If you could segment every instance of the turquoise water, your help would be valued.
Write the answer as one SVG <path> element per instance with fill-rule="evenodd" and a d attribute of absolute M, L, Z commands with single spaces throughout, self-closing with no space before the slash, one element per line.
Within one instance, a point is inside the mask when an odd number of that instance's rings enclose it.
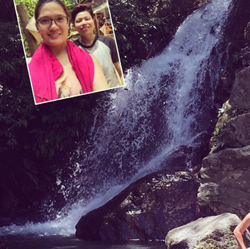
<path fill-rule="evenodd" d="M 166 248 L 163 241 L 159 242 L 150 242 L 146 243 L 140 242 L 132 242 L 112 244 L 111 243 L 99 242 L 85 241 L 77 239 L 72 236 L 71 237 L 59 236 L 58 235 L 54 236 L 33 236 L 35 235 L 18 236 L 8 236 L 0 237 L 0 249 L 164 249 Z"/>

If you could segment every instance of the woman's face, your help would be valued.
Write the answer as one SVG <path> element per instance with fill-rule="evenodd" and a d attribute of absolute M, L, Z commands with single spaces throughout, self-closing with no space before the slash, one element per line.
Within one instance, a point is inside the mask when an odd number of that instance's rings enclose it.
<path fill-rule="evenodd" d="M 94 21 L 89 12 L 87 11 L 82 11 L 84 12 L 79 12 L 76 16 L 74 24 L 76 30 L 79 32 L 80 36 L 85 36 L 92 35 L 94 31 L 95 27 Z"/>
<path fill-rule="evenodd" d="M 66 45 L 68 33 L 69 25 L 68 21 L 65 26 L 58 26 L 53 20 L 51 24 L 48 28 L 42 29 L 36 24 L 39 33 L 40 33 L 44 43 L 50 47 L 55 47 L 59 46 Z M 65 17 L 67 16 L 62 6 L 59 4 L 55 2 L 50 2 L 43 5 L 42 5 L 39 11 L 39 15 L 37 19 L 38 20 L 42 20 L 42 18 L 48 18 L 53 19 L 57 17 Z"/>

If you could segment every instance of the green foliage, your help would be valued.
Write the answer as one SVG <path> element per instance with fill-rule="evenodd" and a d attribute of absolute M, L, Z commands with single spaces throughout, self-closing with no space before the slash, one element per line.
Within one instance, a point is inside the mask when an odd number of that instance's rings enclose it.
<path fill-rule="evenodd" d="M 37 0 L 15 0 L 15 4 L 17 5 L 20 4 L 24 4 L 26 6 L 28 15 L 30 19 L 34 14 L 34 12 L 36 4 L 39 1 Z M 72 0 L 62 0 L 66 5 L 69 9 L 71 9 L 76 5 L 76 1 Z"/>
<path fill-rule="evenodd" d="M 16 15 L 15 16 L 15 12 L 13 8 L 12 2 L 11 0 L 5 1 L 7 0 L 0 0 L 0 7 L 1 5 L 0 12 L 0 21 L 6 22 L 14 20 Z"/>
<path fill-rule="evenodd" d="M 66 151 L 73 147 L 76 141 L 80 139 L 87 130 L 88 124 L 87 124 L 90 119 L 90 111 L 96 101 L 90 96 L 79 100 L 79 98 L 61 101 L 51 104 L 46 104 L 39 106 L 35 106 L 34 103 L 24 55 L 18 27 L 14 20 L 15 16 L 14 14 L 12 22 L 0 22 L 0 34 L 2 38 L 0 41 L 0 57 L 1 55 L 0 69 L 0 155 L 3 161 L 11 161 L 14 154 L 23 157 L 27 156 L 29 157 L 38 156 L 44 160 L 52 160 L 59 156 L 62 151 Z M 10 1 L 8 6 L 9 10 L 14 12 L 13 4 Z"/>
<path fill-rule="evenodd" d="M 109 3 L 110 7 L 115 30 L 115 34 L 117 39 L 118 47 L 120 52 L 122 63 L 124 68 L 128 68 L 133 65 L 138 64 L 149 57 L 151 53 L 159 39 L 164 39 L 164 34 L 168 34 L 168 17 L 166 16 L 161 18 L 155 15 L 150 14 L 150 11 L 148 7 L 149 1 L 134 0 L 130 1 L 124 1 L 110 0 Z"/>
<path fill-rule="evenodd" d="M 26 111 L 29 111 L 30 107 L 26 102 L 32 99 L 26 65 L 23 53 L 19 31 L 17 25 L 12 23 L 2 23 L 0 25 L 0 36 L 4 38 L 0 40 L 0 55 L 2 59 L 0 63 L 0 83 L 1 87 L 0 92 L 0 121 L 1 131 L 0 136 L 1 140 L 0 147 L 1 152 L 6 151 L 9 146 L 12 150 L 17 144 L 16 132 L 22 128 L 26 128 L 28 123 L 27 119 L 30 118 Z"/>
<path fill-rule="evenodd" d="M 180 24 L 186 17 L 189 14 L 198 6 L 198 2 L 191 0 L 133 0 L 129 1 L 109 0 L 109 4 L 110 8 L 119 50 L 124 70 L 134 65 L 138 64 L 152 56 L 153 56 L 162 51 L 171 39 Z"/>
<path fill-rule="evenodd" d="M 30 136 L 34 139 L 35 143 L 31 144 L 33 145 L 27 147 L 34 152 L 37 157 L 44 157 L 48 159 L 52 159 L 60 155 L 63 150 L 65 155 L 72 151 L 77 141 L 81 140 L 84 135 L 88 130 L 88 123 L 91 119 L 91 109 L 93 105 L 89 106 L 91 97 L 90 95 L 88 99 L 84 98 L 83 99 L 75 98 L 67 100 L 59 101 L 55 103 L 51 104 L 45 104 L 37 107 L 37 111 L 39 111 L 39 115 L 36 116 L 36 119 L 31 128 L 29 132 Z"/>

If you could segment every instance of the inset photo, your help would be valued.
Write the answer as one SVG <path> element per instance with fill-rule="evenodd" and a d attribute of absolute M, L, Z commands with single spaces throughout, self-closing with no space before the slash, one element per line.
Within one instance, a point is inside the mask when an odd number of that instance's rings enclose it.
<path fill-rule="evenodd" d="M 110 13 L 108 2 L 104 0 L 83 1 L 79 0 L 14 0 L 18 20 L 24 48 L 35 104 L 39 104 L 68 98 L 124 86 L 124 81 L 122 69 Z"/>

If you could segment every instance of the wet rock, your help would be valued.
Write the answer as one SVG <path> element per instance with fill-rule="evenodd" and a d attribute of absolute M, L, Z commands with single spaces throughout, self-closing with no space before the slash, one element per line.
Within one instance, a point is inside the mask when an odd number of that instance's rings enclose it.
<path fill-rule="evenodd" d="M 247 26 L 244 31 L 244 36 L 245 40 L 248 44 L 249 46 L 250 42 L 250 22 L 248 22 Z"/>
<path fill-rule="evenodd" d="M 239 224 L 240 220 L 235 214 L 225 213 L 223 214 L 199 219 L 183 226 L 174 229 L 169 232 L 166 237 L 165 242 L 167 249 L 186 249 L 190 248 L 201 249 L 229 249 L 237 249 L 239 248 L 233 233 L 234 228 Z"/>
<path fill-rule="evenodd" d="M 8 249 L 7 245 L 3 242 L 0 242 L 0 249 Z"/>
<path fill-rule="evenodd" d="M 246 113 L 246 114 L 239 115 L 229 120 L 223 129 L 223 134 L 222 138 L 225 144 L 229 147 L 233 148 L 242 147 L 250 144 L 250 113 Z"/>
<path fill-rule="evenodd" d="M 200 173 L 201 184 L 198 193 L 198 200 L 202 216 L 218 214 L 227 212 L 234 213 L 243 218 L 249 210 L 250 205 L 249 196 L 250 158 L 250 132 L 249 128 L 250 120 L 250 102 L 249 98 L 250 88 L 249 82 L 250 76 L 250 66 L 237 73 L 230 99 L 222 106 L 220 116 L 215 128 L 214 135 L 211 139 L 210 143 L 211 147 L 211 153 L 207 157 L 203 159 L 202 166 Z"/>
<path fill-rule="evenodd" d="M 246 67 L 250 66 L 250 49 L 249 45 L 245 47 L 240 50 L 239 56 L 242 61 L 242 65 L 245 67 Z M 250 24 L 249 27 L 250 29 Z"/>
<path fill-rule="evenodd" d="M 193 146 L 185 146 L 183 145 L 179 147 L 177 147 L 161 165 L 161 168 L 166 169 L 173 173 L 176 172 L 180 171 L 184 171 L 188 168 L 193 170 L 194 171 L 201 166 L 200 165 L 203 157 L 208 154 L 207 148 L 207 144 L 205 143 L 197 147 Z M 198 138 L 206 141 L 209 139 L 203 134 Z"/>
<path fill-rule="evenodd" d="M 198 193 L 198 200 L 202 215 L 205 216 L 213 214 L 220 214 L 226 212 L 234 213 L 243 218 L 249 210 L 250 204 L 249 196 L 250 194 L 249 182 L 250 176 L 250 146 L 244 146 L 246 147 L 231 149 L 225 149 L 216 153 L 208 155 L 203 161 L 202 167 L 200 171 L 201 184 Z"/>
<path fill-rule="evenodd" d="M 250 93 L 250 86 L 249 82 L 250 76 L 250 67 L 248 67 L 241 70 L 241 71 L 236 74 L 236 76 L 233 88 L 231 94 L 230 99 L 230 103 L 232 107 L 240 109 L 242 108 L 245 109 L 250 109 L 250 97 L 249 99 Z"/>
<path fill-rule="evenodd" d="M 197 218 L 199 214 L 197 207 L 197 191 L 199 184 L 192 173 L 182 172 L 171 174 L 161 172 L 152 174 L 141 179 L 134 183 L 113 199 L 103 206 L 94 210 L 82 217 L 76 226 L 76 237 L 81 239 L 90 240 L 115 241 L 127 241 L 132 239 L 149 240 L 164 239 L 167 232 L 171 229 L 187 223 Z"/>

